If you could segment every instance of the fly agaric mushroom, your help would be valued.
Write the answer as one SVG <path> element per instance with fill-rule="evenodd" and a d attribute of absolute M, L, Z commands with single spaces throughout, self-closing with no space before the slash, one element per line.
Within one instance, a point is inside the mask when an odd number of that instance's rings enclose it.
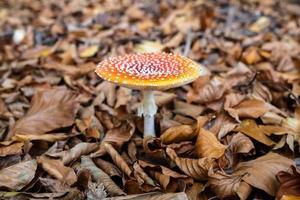
<path fill-rule="evenodd" d="M 146 53 L 144 54 L 129 54 L 115 57 L 111 57 L 100 62 L 96 68 L 96 73 L 103 79 L 110 82 L 133 89 L 141 90 L 143 93 L 143 100 L 142 113 L 144 117 L 144 137 L 149 136 L 155 136 L 154 119 L 154 115 L 156 114 L 157 108 L 154 97 L 153 90 L 164 90 L 184 85 L 193 81 L 200 76 L 206 74 L 206 68 L 185 57 L 179 55 L 163 53 Z"/>

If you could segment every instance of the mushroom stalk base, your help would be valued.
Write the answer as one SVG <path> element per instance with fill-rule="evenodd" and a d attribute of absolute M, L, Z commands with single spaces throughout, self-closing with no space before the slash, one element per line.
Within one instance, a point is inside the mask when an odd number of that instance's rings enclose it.
<path fill-rule="evenodd" d="M 155 133 L 154 118 L 155 115 L 157 110 L 157 105 L 156 107 L 153 91 L 149 90 L 145 90 L 147 91 L 143 91 L 143 107 L 144 125 L 144 137 L 148 136 L 152 136 L 155 137 Z"/>

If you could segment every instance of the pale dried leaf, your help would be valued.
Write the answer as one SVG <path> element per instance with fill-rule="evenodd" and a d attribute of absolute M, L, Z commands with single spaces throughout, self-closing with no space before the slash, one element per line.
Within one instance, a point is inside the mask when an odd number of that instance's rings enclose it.
<path fill-rule="evenodd" d="M 34 177 L 36 172 L 37 167 L 37 163 L 36 160 L 31 160 L 29 161 L 21 162 L 6 168 L 0 170 L 0 187 L 3 187 L 8 188 L 11 190 L 17 191 L 20 190 L 28 184 L 29 184 Z"/>
<path fill-rule="evenodd" d="M 176 193 L 163 193 L 153 192 L 149 193 L 135 194 L 122 197 L 115 197 L 103 199 L 106 200 L 146 200 L 144 199 L 151 200 L 188 200 L 188 198 L 184 192 Z"/>

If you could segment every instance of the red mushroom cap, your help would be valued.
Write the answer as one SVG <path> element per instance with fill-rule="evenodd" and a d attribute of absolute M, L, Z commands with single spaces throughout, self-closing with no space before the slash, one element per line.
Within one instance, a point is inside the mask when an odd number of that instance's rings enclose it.
<path fill-rule="evenodd" d="M 121 56 L 108 58 L 99 63 L 96 69 L 96 73 L 105 80 L 130 88 L 137 89 L 162 90 L 180 86 L 191 82 L 200 76 L 206 74 L 206 68 L 189 59 L 179 55 L 163 53 L 146 53 L 144 54 L 129 54 Z"/>

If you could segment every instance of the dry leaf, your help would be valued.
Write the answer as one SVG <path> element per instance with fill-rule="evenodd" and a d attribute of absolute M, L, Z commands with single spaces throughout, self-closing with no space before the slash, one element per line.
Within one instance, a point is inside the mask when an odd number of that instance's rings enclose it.
<path fill-rule="evenodd" d="M 41 135 L 27 134 L 26 135 L 20 134 L 16 134 L 10 139 L 13 141 L 19 141 L 23 142 L 30 141 L 38 140 L 52 142 L 68 139 L 66 138 L 70 137 L 63 133 L 58 133 L 54 134 L 45 134 Z"/>
<path fill-rule="evenodd" d="M 198 134 L 197 140 L 196 143 L 196 149 L 195 149 L 198 156 L 198 157 L 203 158 L 201 157 L 219 158 L 224 154 L 226 147 L 225 145 L 221 144 L 213 133 L 202 128 L 201 128 Z"/>
<path fill-rule="evenodd" d="M 7 140 L 16 134 L 20 134 L 27 135 L 25 134 L 34 135 L 40 135 L 50 131 L 56 129 L 69 126 L 74 123 L 74 118 L 78 108 L 78 104 L 73 93 L 66 89 L 62 88 L 53 88 L 55 89 L 46 90 L 42 92 L 37 92 L 32 99 L 30 108 L 25 116 L 18 121 L 16 123 L 12 129 L 11 129 L 6 138 Z"/>
<path fill-rule="evenodd" d="M 18 154 L 16 155 L 22 154 L 24 143 L 22 142 L 17 142 L 10 144 L 7 146 L 3 146 L 5 145 L 1 146 L 0 144 L 0 157 L 4 157 L 10 155 L 14 155 Z"/>
<path fill-rule="evenodd" d="M 241 133 L 236 133 L 238 134 L 234 134 L 230 142 L 229 147 L 230 151 L 234 154 L 241 153 L 246 154 L 254 150 L 255 148 L 253 142 L 246 136 Z"/>
<path fill-rule="evenodd" d="M 137 162 L 135 163 L 134 163 L 133 167 L 134 171 L 134 175 L 140 183 L 139 182 L 140 186 L 144 183 L 145 183 L 152 186 L 156 186 L 155 182 L 147 175 Z M 140 180 L 142 181 L 139 181 Z"/>
<path fill-rule="evenodd" d="M 176 155 L 175 151 L 170 148 L 167 148 L 166 151 L 168 155 L 184 173 L 193 178 L 197 180 L 207 180 L 209 172 L 213 170 L 213 168 L 216 164 L 215 159 L 207 157 L 208 158 L 195 159 L 185 158 L 181 158 Z"/>
<path fill-rule="evenodd" d="M 234 170 L 234 174 L 242 176 L 242 179 L 249 184 L 264 191 L 273 196 L 274 196 L 279 187 L 279 183 L 276 178 L 276 174 L 281 171 L 287 171 L 290 167 L 296 163 L 292 160 L 275 153 L 271 152 L 254 160 L 239 163 Z"/>
<path fill-rule="evenodd" d="M 114 162 L 128 177 L 131 177 L 132 173 L 132 171 L 128 165 L 120 155 L 113 147 L 111 144 L 105 142 L 103 145 L 106 151 L 111 157 Z"/>
<path fill-rule="evenodd" d="M 125 195 L 126 193 L 121 190 L 111 179 L 105 172 L 98 168 L 96 166 L 90 158 L 86 156 L 82 156 L 81 159 L 81 164 L 82 168 L 89 170 L 94 180 L 99 184 L 103 184 L 103 185 L 109 194 L 113 196 Z"/>
<path fill-rule="evenodd" d="M 251 65 L 256 63 L 260 61 L 261 59 L 261 57 L 259 53 L 257 48 L 253 47 L 249 47 L 251 48 L 248 48 L 244 51 L 242 56 L 243 58 L 246 62 L 246 64 L 247 64 Z"/>
<path fill-rule="evenodd" d="M 122 173 L 116 166 L 109 162 L 101 159 L 99 158 L 95 158 L 94 161 L 95 164 L 100 168 L 114 180 L 115 177 L 122 178 Z"/>
<path fill-rule="evenodd" d="M 64 166 L 63 162 L 57 159 L 51 159 L 46 156 L 41 156 L 37 158 L 37 162 L 42 166 L 42 168 L 52 176 L 64 183 L 70 185 L 74 184 L 77 180 L 77 177 L 73 169 L 69 167 Z"/>
<path fill-rule="evenodd" d="M 263 115 L 268 112 L 269 109 L 267 105 L 264 101 L 260 100 L 252 99 L 247 99 L 249 100 L 245 100 L 238 104 L 238 105 L 231 108 L 227 108 L 226 111 L 234 118 L 235 118 L 238 122 L 240 118 L 257 118 Z"/>
<path fill-rule="evenodd" d="M 122 197 L 118 197 L 106 198 L 103 200 L 146 200 L 144 199 L 151 200 L 188 200 L 188 198 L 184 192 L 176 193 L 164 193 L 152 192 L 150 193 L 146 193 L 130 195 Z"/>
<path fill-rule="evenodd" d="M 145 40 L 141 42 L 142 43 L 136 45 L 134 49 L 135 52 L 138 53 L 156 53 L 161 52 L 164 47 L 160 42 L 161 41 L 149 41 Z"/>
<path fill-rule="evenodd" d="M 117 92 L 116 97 L 117 95 L 116 99 L 117 99 L 116 101 L 115 108 L 119 108 L 121 106 L 126 106 L 130 101 L 132 98 L 132 90 L 128 88 L 122 87 L 120 87 Z"/>
<path fill-rule="evenodd" d="M 177 95 L 173 93 L 169 93 L 160 91 L 156 91 L 154 92 L 155 96 L 155 102 L 157 106 L 161 106 L 166 104 L 172 101 L 176 98 Z"/>
<path fill-rule="evenodd" d="M 97 52 L 99 48 L 98 45 L 94 45 L 90 46 L 80 51 L 79 56 L 82 58 L 86 58 L 94 56 Z"/>
<path fill-rule="evenodd" d="M 103 143 L 106 142 L 110 143 L 117 147 L 117 148 L 121 148 L 123 144 L 129 141 L 133 135 L 135 131 L 135 126 L 133 122 L 131 121 L 127 122 L 123 122 L 121 126 L 111 129 L 108 131 L 102 141 Z"/>
<path fill-rule="evenodd" d="M 188 140 L 190 140 L 196 137 L 197 136 L 197 132 L 191 126 L 187 125 L 181 125 L 179 126 L 174 126 L 166 130 L 160 137 L 161 141 L 165 144 L 169 144 L 183 141 Z"/>
<path fill-rule="evenodd" d="M 279 189 L 276 194 L 276 199 L 282 199 L 284 195 L 287 196 L 300 196 L 300 174 L 294 166 L 292 166 L 291 171 L 290 173 L 285 171 L 279 172 L 277 175 L 277 177 L 280 183 L 280 185 Z"/>
<path fill-rule="evenodd" d="M 11 190 L 16 191 L 20 190 L 28 184 L 29 184 L 34 177 L 36 172 L 37 166 L 36 160 L 29 160 L 31 161 L 26 161 L 18 163 L 9 167 L 0 170 L 0 187 L 3 187 L 8 188 Z"/>
<path fill-rule="evenodd" d="M 270 18 L 266 17 L 267 16 L 263 16 L 261 17 L 254 23 L 250 26 L 249 30 L 253 32 L 257 32 L 256 33 L 260 32 L 264 29 L 268 27 L 271 23 L 271 22 Z"/>
<path fill-rule="evenodd" d="M 195 120 L 203 111 L 204 109 L 205 108 L 199 105 L 194 105 L 180 101 L 175 101 L 174 105 L 175 107 L 174 111 L 173 112 L 177 114 L 181 114 L 187 116 L 193 117 Z"/>
<path fill-rule="evenodd" d="M 72 148 L 68 150 L 55 153 L 46 154 L 53 157 L 58 157 L 62 160 L 63 164 L 68 164 L 71 162 L 76 160 L 82 156 L 90 153 L 94 151 L 98 148 L 98 144 L 94 143 L 79 143 Z"/>
<path fill-rule="evenodd" d="M 230 197 L 237 196 L 242 200 L 246 200 L 250 194 L 252 190 L 252 187 L 248 184 L 246 182 L 242 181 L 240 176 L 238 176 L 232 175 L 232 176 L 224 174 L 223 172 L 218 171 L 212 175 L 211 174 L 209 179 L 208 184 L 212 190 L 216 193 L 218 197 L 222 199 Z"/>
<path fill-rule="evenodd" d="M 264 144 L 268 146 L 271 146 L 275 144 L 275 142 L 268 138 L 259 128 L 254 120 L 247 119 L 249 120 L 247 120 L 242 121 L 242 122 L 237 129 L 239 131 L 256 140 L 259 142 Z"/>

